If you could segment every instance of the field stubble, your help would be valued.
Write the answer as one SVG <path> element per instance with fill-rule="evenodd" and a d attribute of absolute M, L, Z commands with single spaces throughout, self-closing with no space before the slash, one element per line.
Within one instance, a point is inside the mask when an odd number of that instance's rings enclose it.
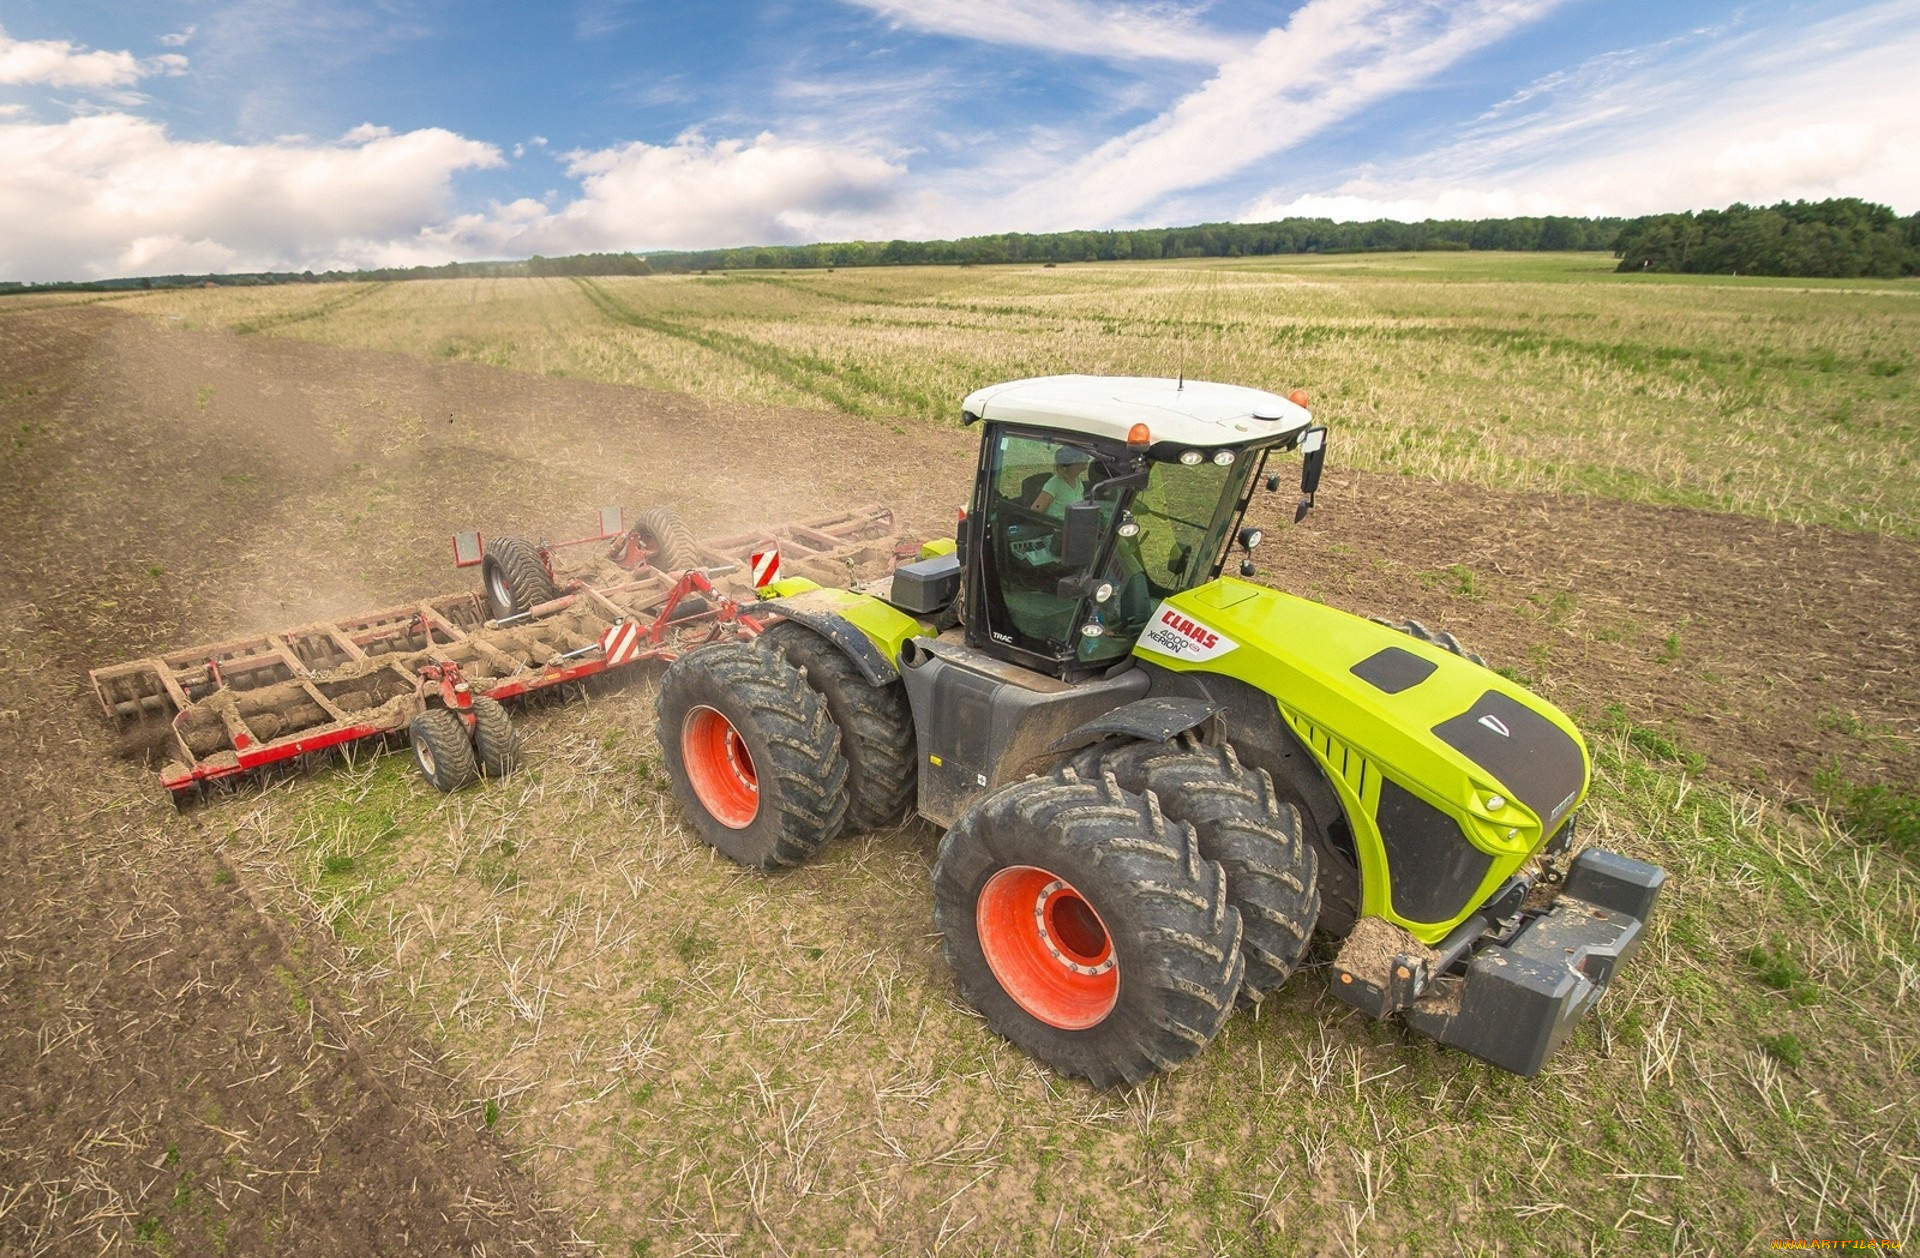
<path fill-rule="evenodd" d="M 158 317 L 561 375 L 683 391 L 703 398 L 781 405 L 820 405 L 875 418 L 955 419 L 957 399 L 985 381 L 1056 372 L 1186 375 L 1308 391 L 1354 467 L 1414 476 L 1706 507 L 1775 519 L 1920 534 L 1920 353 L 1920 287 L 1908 282 L 1677 282 L 1613 274 L 1593 255 L 1461 259 L 1416 257 L 1253 259 L 1063 267 L 929 268 L 594 279 L 502 279 L 392 284 L 371 298 L 344 300 L 329 286 L 157 293 L 124 304 Z"/>
<path fill-rule="evenodd" d="M 921 825 L 831 844 L 812 864 L 774 879 L 732 867 L 701 846 L 666 799 L 648 685 L 549 713 L 530 725 L 532 771 L 494 791 L 439 798 L 394 759 L 228 805 L 207 820 L 218 850 L 289 913 L 327 924 L 353 972 L 397 990 L 460 1067 L 471 1121 L 499 1127 L 586 1234 L 618 1252 L 1391 1252 L 1417 1235 L 1419 1252 L 1743 1252 L 1777 1236 L 1911 1236 L 1920 1202 L 1920 1109 L 1913 1101 L 1920 1062 L 1920 879 L 1896 856 L 1859 847 L 1824 822 L 1650 761 L 1622 730 L 1596 739 L 1599 778 L 1585 837 L 1667 866 L 1673 888 L 1638 962 L 1541 1080 L 1521 1081 L 1354 1014 L 1329 996 L 1317 963 L 1183 1070 L 1136 1090 L 1100 1095 L 1042 1072 L 957 1004 L 927 916 L 932 831 Z"/>

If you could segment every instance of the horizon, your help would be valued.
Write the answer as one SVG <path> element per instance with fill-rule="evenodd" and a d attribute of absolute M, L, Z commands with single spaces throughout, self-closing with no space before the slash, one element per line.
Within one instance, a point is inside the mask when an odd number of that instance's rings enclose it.
<path fill-rule="evenodd" d="M 219 5 L 176 0 L 139 8 L 24 0 L 0 24 L 0 150 L 14 176 L 0 191 L 0 273 L 28 282 L 82 282 L 153 275 L 358 270 L 564 255 L 1133 230 L 1320 217 L 1339 222 L 1621 217 L 1853 196 L 1911 215 L 1920 205 L 1920 0 L 1874 0 L 1838 8 L 1783 0 L 1593 3 L 1589 0 L 1309 0 L 1308 4 L 1095 4 L 1087 0 L 853 0 L 801 9 L 785 0 L 730 0 L 691 11 L 617 0 L 581 0 L 543 24 L 497 2 L 458 9 L 437 0 Z"/>

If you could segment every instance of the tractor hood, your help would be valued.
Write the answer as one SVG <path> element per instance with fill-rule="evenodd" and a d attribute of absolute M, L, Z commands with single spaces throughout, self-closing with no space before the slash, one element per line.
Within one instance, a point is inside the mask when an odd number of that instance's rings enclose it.
<path fill-rule="evenodd" d="M 1273 697 L 1287 723 L 1318 760 L 1352 820 L 1363 877 L 1364 911 L 1389 917 L 1430 941 L 1460 919 L 1559 831 L 1586 793 L 1591 763 L 1578 731 L 1565 715 L 1523 687 L 1440 646 L 1327 606 L 1234 579 L 1223 578 L 1162 601 L 1134 648 L 1138 657 L 1174 671 L 1218 673 L 1249 683 Z"/>

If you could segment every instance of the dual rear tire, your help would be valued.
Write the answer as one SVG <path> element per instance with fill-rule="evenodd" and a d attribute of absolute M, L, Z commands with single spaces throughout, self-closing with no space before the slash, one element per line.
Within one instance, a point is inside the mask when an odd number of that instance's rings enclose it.
<path fill-rule="evenodd" d="M 1124 790 L 1110 773 L 1088 781 L 1070 767 L 1004 788 L 968 811 L 943 838 L 934 870 L 935 920 L 963 994 L 997 1032 L 1059 1073 L 1086 1078 L 1098 1087 L 1133 1084 L 1185 1062 L 1210 1043 L 1232 1013 L 1244 971 L 1240 913 L 1230 904 L 1227 878 L 1220 864 L 1202 856 L 1193 827 L 1166 819 L 1155 798 Z"/>
<path fill-rule="evenodd" d="M 1089 748 L 1073 762 L 1083 778 L 1110 771 L 1125 790 L 1154 794 L 1167 818 L 1193 826 L 1201 855 L 1222 865 L 1228 881 L 1230 901 L 1242 916 L 1246 970 L 1237 1003 L 1244 1008 L 1257 1003 L 1288 980 L 1306 951 L 1319 911 L 1317 851 L 1303 839 L 1298 811 L 1278 798 L 1267 771 L 1243 767 L 1230 746 L 1207 746 L 1188 733 L 1168 743 L 1131 742 Z"/>
<path fill-rule="evenodd" d="M 913 798 L 917 763 L 911 714 L 900 682 L 877 687 L 833 644 L 805 626 L 790 621 L 773 625 L 757 642 L 719 644 L 688 653 L 666 670 L 657 704 L 657 735 L 676 794 L 703 840 L 742 865 L 768 870 L 797 865 L 833 836 L 882 828 L 904 819 Z"/>
<path fill-rule="evenodd" d="M 935 921 L 963 993 L 993 1029 L 1054 1070 L 1105 1087 L 1136 1083 L 1188 1060 L 1208 1045 L 1238 1005 L 1255 1003 L 1288 979 L 1306 948 L 1318 909 L 1316 856 L 1292 807 L 1279 800 L 1266 773 L 1241 766 L 1230 750 L 1185 737 L 1170 743 L 1126 743 L 1092 748 L 1052 774 L 1008 785 L 970 808 L 943 838 L 934 867 Z M 790 621 L 751 643 L 713 645 L 680 658 L 664 675 L 657 707 L 659 740 L 676 794 L 703 840 L 733 860 L 764 871 L 797 865 L 844 827 L 888 824 L 906 811 L 914 782 L 911 713 L 865 680 L 835 646 Z"/>
<path fill-rule="evenodd" d="M 840 830 L 846 818 L 848 765 L 841 751 L 841 738 L 824 702 L 785 659 L 749 643 L 724 643 L 701 648 L 676 660 L 664 674 L 656 706 L 657 736 L 675 794 L 702 839 L 737 863 L 767 871 L 798 865 Z"/>
<path fill-rule="evenodd" d="M 913 720 L 903 684 L 897 679 L 885 685 L 874 685 L 841 649 L 811 628 L 792 620 L 772 625 L 757 641 L 763 648 L 777 653 L 801 672 L 808 684 L 826 704 L 829 716 L 841 732 L 841 750 L 848 764 L 849 804 L 843 833 L 865 834 L 898 823 L 905 817 L 914 799 L 918 761 Z"/>

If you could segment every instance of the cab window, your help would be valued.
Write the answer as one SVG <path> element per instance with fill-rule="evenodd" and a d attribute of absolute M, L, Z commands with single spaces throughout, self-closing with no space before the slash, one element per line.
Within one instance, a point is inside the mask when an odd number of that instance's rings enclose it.
<path fill-rule="evenodd" d="M 988 629 L 996 641 L 1054 657 L 1077 638 L 1078 595 L 1060 590 L 1063 581 L 1081 573 L 1062 562 L 1065 508 L 1086 498 L 1091 487 L 1111 476 L 1100 443 L 1063 434 L 1038 435 L 1004 431 L 993 445 L 988 474 L 987 563 L 986 568 Z"/>

